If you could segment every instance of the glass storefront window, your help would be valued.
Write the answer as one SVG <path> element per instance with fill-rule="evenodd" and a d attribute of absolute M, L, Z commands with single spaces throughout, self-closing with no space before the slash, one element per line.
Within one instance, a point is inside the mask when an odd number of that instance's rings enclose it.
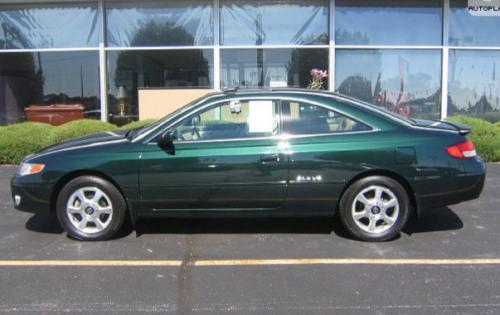
<path fill-rule="evenodd" d="M 336 90 L 343 94 L 349 95 L 374 104 L 381 106 L 405 116 L 436 119 L 440 117 L 441 89 L 441 52 L 437 50 L 340 50 L 336 51 Z"/>
<path fill-rule="evenodd" d="M 408 1 L 386 0 L 336 0 L 336 44 L 343 45 L 442 45 L 442 0 L 412 0 Z"/>
<path fill-rule="evenodd" d="M 221 41 L 221 45 L 292 45 L 309 45 L 328 44 L 329 40 L 328 31 L 329 1 L 325 0 L 299 1 L 295 0 L 285 1 L 279 0 L 263 1 L 247 0 L 243 1 L 227 0 L 222 0 L 220 18 Z"/>
<path fill-rule="evenodd" d="M 222 87 L 239 86 L 243 88 L 250 88 L 276 86 L 301 87 L 306 87 L 310 80 L 310 70 L 314 68 L 323 69 L 328 69 L 328 49 L 305 48 L 303 49 L 221 49 L 221 81 Z M 328 89 L 326 80 L 323 88 Z"/>
<path fill-rule="evenodd" d="M 85 52 L 44 52 L 0 53 L 0 124 L 12 123 L 25 120 L 25 107 L 31 105 L 76 104 L 84 105 L 86 118 L 100 119 L 99 80 L 98 52 Z"/>
<path fill-rule="evenodd" d="M 474 15 L 468 8 L 467 0 L 451 0 L 450 5 L 450 11 L 449 44 L 453 46 L 500 46 L 500 32 L 498 31 L 500 28 L 500 16 L 494 16 Z"/>
<path fill-rule="evenodd" d="M 188 0 L 151 1 L 122 2 L 110 2 L 106 3 L 107 41 L 109 46 L 120 47 L 175 46 L 197 46 L 213 44 L 213 14 L 212 1 Z"/>
<path fill-rule="evenodd" d="M 97 2 L 92 3 L 48 4 L 33 4 L 0 5 L 0 49 L 19 49 L 52 48 L 97 47 L 99 39 L 98 23 Z"/>
<path fill-rule="evenodd" d="M 491 121 L 500 121 L 500 51 L 477 51 L 469 50 L 465 51 L 457 50 L 450 50 L 449 62 L 448 89 L 448 115 L 472 115 L 487 119 Z"/>
<path fill-rule="evenodd" d="M 124 104 L 124 113 L 129 116 L 136 116 L 138 112 L 138 88 L 185 88 L 189 87 L 200 88 L 213 88 L 213 50 L 205 50 L 191 49 L 189 50 L 142 50 L 112 51 L 108 52 L 108 66 L 109 94 L 108 99 L 109 113 L 116 114 L 120 112 L 120 104 Z"/>

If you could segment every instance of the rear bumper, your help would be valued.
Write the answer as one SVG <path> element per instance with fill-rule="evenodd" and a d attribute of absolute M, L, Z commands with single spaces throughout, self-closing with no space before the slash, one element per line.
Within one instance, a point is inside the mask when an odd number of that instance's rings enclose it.
<path fill-rule="evenodd" d="M 446 206 L 460 203 L 466 201 L 473 200 L 479 198 L 483 190 L 486 176 L 486 168 L 484 162 L 479 161 L 474 172 L 462 173 L 448 180 L 452 183 L 448 187 L 452 187 L 454 189 L 440 190 L 440 183 L 436 183 L 433 188 L 434 192 L 423 195 L 417 196 L 417 200 L 419 209 L 419 213 L 428 208 L 433 208 Z"/>
<path fill-rule="evenodd" d="M 11 191 L 12 201 L 15 209 L 25 212 L 34 213 L 49 213 L 51 209 L 50 202 L 50 190 L 47 185 L 37 184 L 24 183 L 15 175 L 11 180 Z"/>

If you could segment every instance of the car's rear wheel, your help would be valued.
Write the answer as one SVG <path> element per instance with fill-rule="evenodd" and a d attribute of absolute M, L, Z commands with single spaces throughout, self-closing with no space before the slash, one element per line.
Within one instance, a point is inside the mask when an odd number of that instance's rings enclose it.
<path fill-rule="evenodd" d="M 408 220 L 410 209 L 410 204 L 408 196 L 405 189 L 394 179 L 382 176 L 370 176 L 361 179 L 349 186 L 342 197 L 339 206 L 339 210 L 340 218 L 347 231 L 355 238 L 366 241 L 383 241 L 391 239 L 398 235 Z"/>
<path fill-rule="evenodd" d="M 103 240 L 108 239 L 115 235 L 120 229 L 125 221 L 126 211 L 126 204 L 124 199 L 120 192 L 114 185 L 103 179 L 95 176 L 82 176 L 72 180 L 65 185 L 60 192 L 57 201 L 57 216 L 62 226 L 71 237 L 81 240 Z"/>

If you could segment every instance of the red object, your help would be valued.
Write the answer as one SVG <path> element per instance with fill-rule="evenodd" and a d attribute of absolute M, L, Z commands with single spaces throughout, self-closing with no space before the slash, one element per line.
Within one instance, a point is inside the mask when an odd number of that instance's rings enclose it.
<path fill-rule="evenodd" d="M 453 157 L 458 159 L 462 159 L 471 158 L 476 156 L 476 152 L 475 147 L 472 141 L 471 140 L 467 140 L 465 141 L 448 147 L 447 150 L 448 154 Z"/>
<path fill-rule="evenodd" d="M 25 108 L 26 115 L 28 121 L 35 122 L 39 122 L 48 123 L 55 126 L 63 124 L 70 121 L 82 119 L 84 118 L 84 107 L 80 104 L 69 105 L 57 104 L 45 106 L 41 105 L 31 105 Z"/>

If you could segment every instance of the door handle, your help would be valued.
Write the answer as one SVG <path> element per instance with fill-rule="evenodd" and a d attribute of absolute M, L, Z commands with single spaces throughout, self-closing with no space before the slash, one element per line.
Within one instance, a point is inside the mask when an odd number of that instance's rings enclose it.
<path fill-rule="evenodd" d="M 261 155 L 261 162 L 264 163 L 272 163 L 279 162 L 280 160 L 279 154 L 263 154 L 265 155 Z"/>

